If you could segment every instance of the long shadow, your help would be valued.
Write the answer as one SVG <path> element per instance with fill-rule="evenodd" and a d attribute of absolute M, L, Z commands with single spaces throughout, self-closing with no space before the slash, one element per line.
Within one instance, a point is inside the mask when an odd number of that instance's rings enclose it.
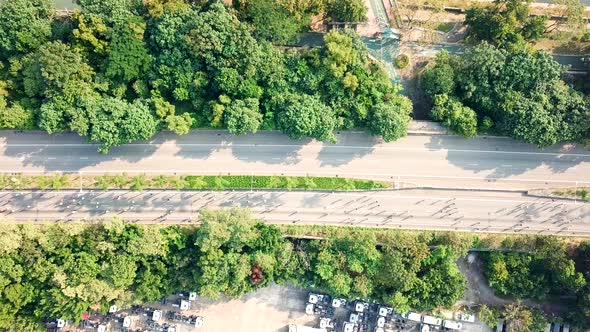
<path fill-rule="evenodd" d="M 87 142 L 84 138 L 72 133 L 68 133 L 56 135 L 49 135 L 39 131 L 22 132 L 1 131 L 0 136 L 7 145 L 1 153 L 5 156 L 12 157 L 20 160 L 20 165 L 31 167 L 37 167 L 46 172 L 52 171 L 76 172 L 88 167 L 96 166 L 103 162 L 116 161 L 121 161 L 129 163 L 136 163 L 153 154 L 159 146 L 143 142 L 139 142 L 111 148 L 108 154 L 102 154 L 97 151 L 99 145 Z M 15 168 L 15 172 L 20 171 Z"/>
<path fill-rule="evenodd" d="M 297 140 L 291 140 L 285 135 L 278 132 L 266 131 L 262 131 L 256 134 L 250 134 L 237 136 L 230 134 L 226 131 L 222 130 L 197 130 L 175 139 L 179 149 L 175 155 L 187 159 L 207 159 L 215 152 L 222 152 L 225 150 L 231 150 L 232 155 L 237 159 L 244 162 L 253 163 L 260 162 L 266 164 L 295 164 L 300 161 L 299 154 L 300 149 L 311 141 L 307 139 Z"/>
<path fill-rule="evenodd" d="M 291 139 L 287 136 L 278 132 L 264 132 L 257 134 L 253 134 L 241 136 L 235 136 L 231 142 L 232 148 L 232 153 L 234 157 L 242 161 L 255 163 L 260 162 L 266 164 L 274 164 L 293 165 L 301 162 L 300 150 L 305 146 L 309 144 L 312 140 L 307 138 L 297 139 L 299 140 Z"/>
<path fill-rule="evenodd" d="M 434 150 L 445 150 L 447 154 L 446 158 L 452 165 L 477 173 L 483 172 L 487 173 L 486 178 L 490 180 L 498 180 L 525 173 L 542 166 L 549 168 L 552 172 L 561 173 L 584 162 L 590 162 L 589 149 L 569 144 L 560 144 L 542 149 L 536 147 L 532 145 L 507 138 L 487 138 L 483 137 L 468 139 L 456 136 L 436 135 L 431 137 L 430 142 L 425 145 L 426 148 Z"/>
<path fill-rule="evenodd" d="M 382 142 L 379 138 L 363 133 L 337 133 L 337 143 L 324 143 L 319 153 L 318 158 L 321 166 L 330 166 L 335 167 L 347 164 L 354 160 L 370 154 L 374 151 L 374 146 Z"/>

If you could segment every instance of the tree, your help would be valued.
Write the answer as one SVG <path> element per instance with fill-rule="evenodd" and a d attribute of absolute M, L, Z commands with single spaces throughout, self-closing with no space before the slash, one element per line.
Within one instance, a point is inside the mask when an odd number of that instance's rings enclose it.
<path fill-rule="evenodd" d="M 432 99 L 435 95 L 444 94 L 452 94 L 455 90 L 455 75 L 453 67 L 451 63 L 451 59 L 447 51 L 444 50 L 436 54 L 435 65 L 424 71 L 421 76 L 421 85 L 426 95 Z"/>
<path fill-rule="evenodd" d="M 570 37 L 579 37 L 583 34 L 585 25 L 584 17 L 585 5 L 579 0 L 552 0 L 552 2 L 556 7 L 558 11 L 557 16 L 563 17 L 563 19 L 554 20 L 553 24 L 547 28 L 548 31 L 557 32 L 562 35 Z"/>
<path fill-rule="evenodd" d="M 331 21 L 336 22 L 363 22 L 367 20 L 367 9 L 365 6 L 363 1 L 357 0 L 328 0 L 325 5 L 326 15 Z"/>
<path fill-rule="evenodd" d="M 89 138 L 93 141 L 102 143 L 99 152 L 106 153 L 113 146 L 131 142 L 137 140 L 146 140 L 152 137 L 155 133 L 157 123 L 146 104 L 138 101 L 132 104 L 126 102 L 115 98 L 106 97 L 93 101 L 88 105 L 85 111 L 89 119 Z"/>
<path fill-rule="evenodd" d="M 9 107 L 4 97 L 0 96 L 0 128 L 19 129 L 30 129 L 34 127 L 34 117 L 33 113 L 30 109 L 26 109 L 18 104 L 14 104 L 10 107 Z"/>
<path fill-rule="evenodd" d="M 372 108 L 370 117 L 368 121 L 369 132 L 374 135 L 382 136 L 385 141 L 388 142 L 396 140 L 406 135 L 407 133 L 407 126 L 411 119 L 409 115 L 412 111 L 412 106 L 410 101 L 407 97 L 401 96 L 395 96 L 395 98 L 386 103 L 377 104 Z"/>
<path fill-rule="evenodd" d="M 163 15 L 165 11 L 176 12 L 188 9 L 189 4 L 184 0 L 145 0 L 143 3 L 147 10 L 150 17 L 155 18 L 159 18 Z"/>
<path fill-rule="evenodd" d="M 199 287 L 199 292 L 205 296 L 216 298 L 222 293 L 232 296 L 239 296 L 257 287 L 263 286 L 274 279 L 275 272 L 278 271 L 277 260 L 280 256 L 283 240 L 276 228 L 259 223 L 245 210 L 232 209 L 232 210 L 213 211 L 207 210 L 201 212 L 200 218 L 202 224 L 196 235 L 195 244 L 201 252 L 198 259 L 199 265 L 195 278 Z M 259 279 L 255 282 L 251 279 L 252 273 L 256 267 Z"/>
<path fill-rule="evenodd" d="M 408 260 L 414 259 L 414 257 L 408 257 L 400 250 L 387 246 L 384 251 L 382 260 L 375 278 L 375 288 L 377 293 L 384 301 L 393 302 L 404 302 L 407 307 L 408 298 L 406 294 L 411 290 L 417 278 L 416 271 L 412 271 L 408 265 Z"/>
<path fill-rule="evenodd" d="M 372 279 L 376 272 L 377 266 L 381 256 L 380 252 L 376 248 L 376 240 L 373 234 L 367 233 L 353 233 L 348 237 L 323 241 L 316 241 L 310 244 L 310 249 L 314 251 L 312 262 L 315 268 L 311 271 L 316 285 L 327 290 L 334 295 L 348 297 L 353 296 L 357 296 L 365 298 L 373 293 L 374 286 L 372 283 Z"/>
<path fill-rule="evenodd" d="M 538 331 L 543 330 L 548 322 L 546 318 L 541 313 L 536 310 L 532 310 L 525 307 L 519 302 L 517 302 L 506 306 L 504 310 L 505 317 L 509 325 L 509 331 L 514 332 L 519 332 Z"/>
<path fill-rule="evenodd" d="M 51 35 L 51 25 L 54 13 L 54 9 L 51 0 L 13 0 L 0 2 L 0 61 L 14 56 L 27 54 L 36 50 L 47 41 L 48 41 Z"/>
<path fill-rule="evenodd" d="M 299 139 L 305 136 L 311 137 L 323 141 L 335 141 L 335 137 L 333 133 L 336 125 L 336 120 L 333 112 L 331 108 L 323 104 L 317 97 L 304 94 L 299 95 L 290 93 L 284 96 L 280 96 L 275 102 L 277 106 L 276 115 L 277 127 L 293 139 Z"/>
<path fill-rule="evenodd" d="M 560 78 L 564 69 L 545 52 L 532 53 L 524 50 L 505 50 L 483 43 L 470 49 L 459 58 L 443 56 L 437 58 L 435 65 L 424 72 L 422 83 L 426 93 L 434 100 L 437 92 L 447 92 L 436 98 L 437 105 L 433 108 L 433 118 L 442 120 L 452 129 L 470 136 L 476 133 L 477 118 L 483 119 L 482 124 L 488 131 L 491 124 L 496 131 L 541 146 L 548 146 L 559 142 L 580 139 L 589 128 L 590 104 Z"/>
<path fill-rule="evenodd" d="M 546 17 L 531 17 L 529 14 L 529 6 L 531 1 L 522 2 L 518 0 L 497 0 L 491 8 L 470 7 L 466 12 L 465 23 L 469 26 L 468 35 L 468 39 L 475 42 L 480 41 L 486 41 L 500 46 L 521 48 L 524 41 L 536 40 L 545 34 Z"/>
<path fill-rule="evenodd" d="M 73 41 L 73 49 L 89 58 L 91 62 L 98 62 L 102 61 L 107 52 L 108 42 L 108 37 L 109 27 L 106 25 L 101 16 L 97 15 L 83 13 L 80 11 L 75 11 L 73 15 L 73 21 L 75 26 L 72 31 Z"/>
<path fill-rule="evenodd" d="M 123 21 L 130 16 L 136 3 L 132 0 L 74 0 L 82 7 L 82 11 L 89 14 L 99 16 L 109 25 Z"/>
<path fill-rule="evenodd" d="M 262 115 L 259 111 L 258 100 L 253 98 L 249 98 L 244 100 L 232 100 L 228 106 L 224 113 L 225 123 L 230 133 L 237 134 L 256 133 L 256 132 L 260 126 L 262 119 Z"/>
<path fill-rule="evenodd" d="M 188 133 L 190 129 L 194 122 L 194 120 L 189 113 L 185 112 L 180 115 L 171 115 L 166 117 L 165 121 L 167 129 L 173 132 L 178 135 L 184 135 Z"/>
<path fill-rule="evenodd" d="M 483 304 L 479 309 L 479 310 L 477 314 L 478 319 L 491 328 L 495 328 L 497 325 L 500 314 L 499 312 L 493 309 L 488 307 L 487 305 Z"/>
<path fill-rule="evenodd" d="M 431 111 L 431 115 L 433 120 L 442 122 L 446 126 L 457 133 L 465 137 L 475 137 L 477 134 L 477 115 L 471 108 L 464 106 L 459 100 L 452 98 L 450 98 L 445 94 L 434 96 L 434 105 Z"/>
<path fill-rule="evenodd" d="M 75 52 L 67 45 L 61 42 L 50 42 L 43 45 L 35 52 L 30 54 L 23 58 L 23 69 L 22 73 L 24 90 L 27 96 L 31 97 L 46 98 L 63 95 L 65 99 L 71 102 L 77 97 L 87 91 L 94 73 L 90 66 L 84 62 L 83 58 L 79 54 Z"/>
<path fill-rule="evenodd" d="M 419 278 L 414 287 L 410 292 L 412 301 L 411 300 L 410 305 L 417 308 L 430 309 L 440 306 L 451 306 L 463 296 L 466 286 L 466 279 L 458 269 L 454 261 L 455 259 L 450 250 L 444 246 L 439 246 L 431 252 L 429 256 L 424 260 L 421 269 L 418 273 Z"/>
<path fill-rule="evenodd" d="M 131 16 L 123 23 L 117 24 L 111 33 L 110 41 L 106 51 L 107 55 L 105 66 L 105 75 L 110 78 L 126 83 L 139 79 L 142 79 L 151 64 L 152 59 L 143 40 L 146 23 L 139 16 Z"/>
<path fill-rule="evenodd" d="M 277 44 L 286 44 L 296 42 L 301 31 L 305 29 L 308 23 L 307 16 L 300 17 L 293 15 L 283 6 L 278 1 L 268 0 L 233 0 L 233 7 L 237 10 L 239 20 L 251 23 L 254 29 L 253 33 L 260 39 L 264 39 Z"/>

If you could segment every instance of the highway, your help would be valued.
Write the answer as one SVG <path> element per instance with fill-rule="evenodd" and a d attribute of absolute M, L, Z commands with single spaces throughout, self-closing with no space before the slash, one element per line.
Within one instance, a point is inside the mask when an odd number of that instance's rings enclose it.
<path fill-rule="evenodd" d="M 96 153 L 97 146 L 85 143 L 83 138 L 73 134 L 49 135 L 39 132 L 16 133 L 12 131 L 0 131 L 0 173 L 81 172 L 85 174 L 117 173 L 206 174 L 259 174 L 316 175 L 369 178 L 391 181 L 399 188 L 419 186 L 447 188 L 524 189 L 590 185 L 590 149 L 566 144 L 542 149 L 507 138 L 495 137 L 467 139 L 445 135 L 411 135 L 392 143 L 384 143 L 363 133 L 349 132 L 338 136 L 338 144 L 331 144 L 308 140 L 291 140 L 278 132 L 264 132 L 236 137 L 223 131 L 199 130 L 184 136 L 161 133 L 149 142 L 134 143 L 112 149 L 108 155 Z"/>
<path fill-rule="evenodd" d="M 137 192 L 124 191 L 92 192 L 65 191 L 61 192 L 0 192 L 0 206 L 5 209 L 0 215 L 4 220 L 19 222 L 74 222 L 86 219 L 110 219 L 116 216 L 132 222 L 166 224 L 186 224 L 198 222 L 198 210 L 205 208 L 225 208 L 238 207 L 251 209 L 256 216 L 271 223 L 282 224 L 315 224 L 416 229 L 455 230 L 461 231 L 550 234 L 590 236 L 590 204 L 577 202 L 535 198 L 518 193 L 487 191 L 390 190 L 384 191 L 337 193 L 328 192 L 270 191 L 158 191 Z"/>

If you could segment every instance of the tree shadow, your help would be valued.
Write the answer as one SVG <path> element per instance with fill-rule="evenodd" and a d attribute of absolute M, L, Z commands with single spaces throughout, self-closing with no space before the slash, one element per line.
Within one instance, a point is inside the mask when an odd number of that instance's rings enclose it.
<path fill-rule="evenodd" d="M 327 166 L 338 167 L 349 163 L 355 159 L 361 158 L 373 152 L 376 145 L 382 143 L 382 139 L 363 133 L 348 133 L 342 134 L 338 131 L 337 136 L 337 143 L 324 143 L 318 155 L 318 159 L 321 167 Z"/>
<path fill-rule="evenodd" d="M 1 153 L 5 156 L 18 159 L 20 166 L 40 168 L 40 171 L 49 172 L 53 171 L 76 172 L 88 167 L 96 166 L 104 162 L 121 161 L 133 164 L 153 154 L 159 147 L 148 142 L 138 142 L 111 148 L 108 154 L 102 154 L 97 151 L 99 145 L 87 142 L 84 138 L 72 133 L 49 135 L 40 131 L 17 132 L 9 131 L 1 131 L 0 136 L 6 145 Z M 20 170 L 15 168 L 14 173 Z"/>
<path fill-rule="evenodd" d="M 489 180 L 498 180 L 522 174 L 540 167 L 546 167 L 553 172 L 562 173 L 584 162 L 590 161 L 589 149 L 573 144 L 564 143 L 541 149 L 533 145 L 521 142 L 506 137 L 496 138 L 479 137 L 469 139 L 468 149 L 465 143 L 467 139 L 459 136 L 433 135 L 425 147 L 432 150 L 445 150 L 447 154 L 446 159 L 453 165 L 465 170 L 471 171 L 475 173 L 487 173 L 485 178 Z"/>
<path fill-rule="evenodd" d="M 229 133 L 224 130 L 195 130 L 186 135 L 174 138 L 179 149 L 175 155 L 187 159 L 207 159 L 215 152 L 223 152 L 226 150 L 231 150 L 231 154 L 238 160 L 250 163 L 260 162 L 266 164 L 295 164 L 300 161 L 299 154 L 299 150 L 312 140 L 307 139 L 297 140 L 290 139 L 285 135 L 281 133 L 272 131 L 255 134 L 249 134 L 237 136 Z M 171 138 L 168 135 L 163 135 L 161 139 L 153 141 L 156 143 L 161 143 Z"/>
<path fill-rule="evenodd" d="M 303 202 L 303 207 L 308 208 L 318 208 L 323 206 L 319 203 L 321 203 L 321 199 L 326 196 L 330 194 L 326 193 L 322 193 L 312 194 L 310 192 L 310 195 L 305 195 L 302 202 Z"/>
<path fill-rule="evenodd" d="M 240 136 L 235 136 L 231 142 L 232 148 L 232 153 L 234 157 L 241 161 L 256 163 L 293 165 L 301 162 L 300 150 L 313 140 L 308 138 L 296 139 L 291 139 L 286 135 L 279 132 L 271 131 L 273 132 L 264 132 L 262 135 L 258 134 L 252 134 Z"/>

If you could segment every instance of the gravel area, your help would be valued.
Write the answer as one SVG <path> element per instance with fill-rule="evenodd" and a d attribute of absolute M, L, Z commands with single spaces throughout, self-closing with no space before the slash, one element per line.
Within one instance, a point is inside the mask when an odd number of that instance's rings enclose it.
<path fill-rule="evenodd" d="M 288 331 L 287 324 L 296 324 L 314 326 L 316 317 L 305 315 L 305 303 L 307 291 L 291 286 L 284 286 L 272 285 L 256 292 L 235 300 L 224 299 L 213 301 L 199 297 L 193 303 L 191 311 L 186 312 L 186 314 L 196 314 L 204 317 L 204 327 L 193 331 L 212 332 L 230 331 L 235 332 L 279 332 Z"/>

